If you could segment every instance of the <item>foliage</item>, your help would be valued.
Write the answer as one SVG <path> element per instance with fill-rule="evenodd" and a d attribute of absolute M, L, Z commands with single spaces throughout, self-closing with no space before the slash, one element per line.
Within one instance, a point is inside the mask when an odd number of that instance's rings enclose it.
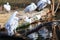
<path fill-rule="evenodd" d="M 18 26 L 17 30 L 20 29 L 25 29 L 29 27 L 30 23 L 25 23 L 23 24 Z"/>

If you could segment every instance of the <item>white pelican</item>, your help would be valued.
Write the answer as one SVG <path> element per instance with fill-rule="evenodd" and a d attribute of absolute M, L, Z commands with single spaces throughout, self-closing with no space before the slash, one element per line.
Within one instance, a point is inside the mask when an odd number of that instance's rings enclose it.
<path fill-rule="evenodd" d="M 4 9 L 8 12 L 10 12 L 11 8 L 11 5 L 10 7 L 9 2 L 6 3 L 8 4 L 4 4 Z"/>
<path fill-rule="evenodd" d="M 40 0 L 37 4 L 38 10 L 44 9 L 47 5 L 47 4 L 51 4 L 51 1 L 49 0 Z"/>
<path fill-rule="evenodd" d="M 15 31 L 16 33 L 16 29 L 18 25 L 18 21 L 19 19 L 20 18 L 16 17 L 16 14 L 19 12 L 15 11 L 17 12 L 14 12 L 5 25 L 5 29 L 7 30 L 9 36 L 15 35 L 14 34 Z"/>
<path fill-rule="evenodd" d="M 37 7 L 35 4 L 36 3 L 31 3 L 31 4 L 27 6 L 24 10 L 25 13 L 34 11 Z"/>

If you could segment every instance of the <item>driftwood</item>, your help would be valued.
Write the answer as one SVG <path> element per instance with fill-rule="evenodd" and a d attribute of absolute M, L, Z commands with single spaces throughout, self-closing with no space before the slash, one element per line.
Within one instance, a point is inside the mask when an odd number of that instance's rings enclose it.
<path fill-rule="evenodd" d="M 39 25 L 33 29 L 27 32 L 26 31 L 26 35 L 25 33 L 21 34 L 17 34 L 15 35 L 19 35 L 14 37 L 19 37 L 25 39 L 27 35 L 31 34 L 32 33 L 36 32 L 42 28 L 43 27 L 48 25 L 49 26 L 53 27 L 52 24 L 57 26 L 58 24 L 59 26 L 60 20 L 55 20 L 57 21 L 54 21 L 43 23 Z M 6 36 L 10 37 L 4 33 L 0 33 L 1 34 L 0 38 L 2 35 L 3 37 Z"/>
<path fill-rule="evenodd" d="M 28 35 L 32 33 L 36 32 L 43 27 L 49 25 L 50 26 L 54 25 L 58 26 L 60 22 L 60 20 L 56 21 L 55 21 L 43 23 L 39 25 L 33 29 L 26 33 L 26 35 Z"/>

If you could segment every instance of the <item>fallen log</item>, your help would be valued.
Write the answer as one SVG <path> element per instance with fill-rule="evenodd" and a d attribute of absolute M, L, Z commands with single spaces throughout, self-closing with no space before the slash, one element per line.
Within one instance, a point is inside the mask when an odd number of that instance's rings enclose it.
<path fill-rule="evenodd" d="M 42 27 L 47 26 L 47 25 L 52 27 L 52 25 L 57 25 L 55 26 L 59 25 L 60 21 L 59 19 L 58 21 L 54 21 L 43 23 L 39 25 L 33 29 L 27 32 L 26 35 L 24 34 L 26 36 L 32 33 L 36 32 L 42 28 Z"/>
<path fill-rule="evenodd" d="M 24 33 L 17 36 L 13 36 L 16 37 L 20 37 L 24 39 L 25 37 L 26 39 L 26 36 L 30 35 L 32 33 L 36 32 L 42 28 L 42 27 L 47 26 L 47 25 L 52 26 L 52 24 L 53 24 L 58 25 L 60 22 L 60 20 L 55 20 L 57 21 L 54 21 L 43 23 L 39 25 L 33 29 L 27 32 L 25 33 L 27 34 Z M 9 36 L 4 33 L 0 33 L 1 34 L 0 38 L 2 35 L 3 37 L 7 36 Z M 56 23 L 57 23 L 58 24 L 56 24 Z"/>

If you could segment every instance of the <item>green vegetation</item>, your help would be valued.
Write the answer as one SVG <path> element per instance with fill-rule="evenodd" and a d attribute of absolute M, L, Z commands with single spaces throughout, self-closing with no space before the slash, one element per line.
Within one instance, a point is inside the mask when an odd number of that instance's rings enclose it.
<path fill-rule="evenodd" d="M 29 27 L 30 23 L 25 23 L 23 24 L 18 26 L 17 30 L 20 29 L 25 29 Z"/>

